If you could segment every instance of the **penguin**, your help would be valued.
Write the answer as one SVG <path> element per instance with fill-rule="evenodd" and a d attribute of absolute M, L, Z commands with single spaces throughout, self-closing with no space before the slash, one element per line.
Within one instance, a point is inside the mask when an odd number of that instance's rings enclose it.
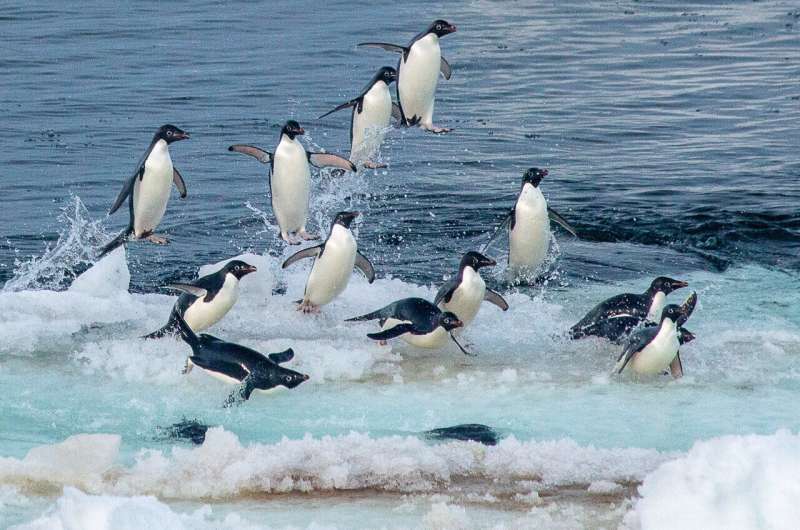
<path fill-rule="evenodd" d="M 510 307 L 500 294 L 487 288 L 485 283 L 478 271 L 481 267 L 496 266 L 496 261 L 483 255 L 479 252 L 471 251 L 462 256 L 458 273 L 452 277 L 439 289 L 433 303 L 442 311 L 448 311 L 454 313 L 463 324 L 459 331 L 469 325 L 478 313 L 481 303 L 485 300 L 495 305 L 505 312 Z"/>
<path fill-rule="evenodd" d="M 451 331 L 464 325 L 456 315 L 450 312 L 443 312 L 432 303 L 421 298 L 412 297 L 396 301 L 381 309 L 364 315 L 347 319 L 346 322 L 365 321 L 378 319 L 382 328 L 381 332 L 367 334 L 368 338 L 384 343 L 389 339 L 399 337 L 410 344 L 421 348 L 438 349 L 444 346 L 448 335 L 464 354 L 471 355 L 458 341 L 453 335 Z"/>
<path fill-rule="evenodd" d="M 291 348 L 281 352 L 264 355 L 252 349 L 205 334 L 197 335 L 179 314 L 177 320 L 180 336 L 192 349 L 192 354 L 187 360 L 183 373 L 189 373 L 193 366 L 197 366 L 220 380 L 231 383 L 241 383 L 240 387 L 229 395 L 225 403 L 226 407 L 249 399 L 254 390 L 266 392 L 283 387 L 291 389 L 308 380 L 310 376 L 279 366 L 294 358 L 294 352 Z"/>
<path fill-rule="evenodd" d="M 397 79 L 397 71 L 391 67 L 382 67 L 364 88 L 358 97 L 342 104 L 317 118 L 321 119 L 344 108 L 352 107 L 350 130 L 350 139 L 351 143 L 350 160 L 355 165 L 362 164 L 366 167 L 373 169 L 387 166 L 373 162 L 373 157 L 377 154 L 389 126 L 393 114 L 399 118 L 399 107 L 392 102 L 389 86 Z"/>
<path fill-rule="evenodd" d="M 657 326 L 644 327 L 637 330 L 628 337 L 614 369 L 615 373 L 620 373 L 628 366 L 636 373 L 644 375 L 654 375 L 662 373 L 668 368 L 674 377 L 680 377 L 683 372 L 678 350 L 681 343 L 681 337 L 688 338 L 678 331 L 691 315 L 697 302 L 697 294 L 693 292 L 683 305 L 667 305 L 662 311 L 660 320 Z"/>
<path fill-rule="evenodd" d="M 521 191 L 515 205 L 483 248 L 484 252 L 506 224 L 509 228 L 509 252 L 508 259 L 509 271 L 516 276 L 534 276 L 539 272 L 548 252 L 551 238 L 550 220 L 560 225 L 572 235 L 578 237 L 575 229 L 557 212 L 549 206 L 539 187 L 542 180 L 548 173 L 547 169 L 532 167 L 523 174 Z"/>
<path fill-rule="evenodd" d="M 310 176 L 309 162 L 317 167 L 331 166 L 355 172 L 356 168 L 351 162 L 337 155 L 326 153 L 314 153 L 307 151 L 296 137 L 306 133 L 297 121 L 288 120 L 281 131 L 279 143 L 274 154 L 256 147 L 238 144 L 230 146 L 227 150 L 252 156 L 262 163 L 270 165 L 269 182 L 273 211 L 279 225 L 282 239 L 290 244 L 300 244 L 300 240 L 296 238 L 295 234 L 304 240 L 314 240 L 320 237 L 307 233 L 306 226 L 309 208 Z"/>
<path fill-rule="evenodd" d="M 363 272 L 370 284 L 375 280 L 374 268 L 368 259 L 357 250 L 357 243 L 350 229 L 351 222 L 360 214 L 356 212 L 338 212 L 335 217 L 328 238 L 322 244 L 304 249 L 291 256 L 283 264 L 281 268 L 285 269 L 292 264 L 305 258 L 314 257 L 314 262 L 306 284 L 303 299 L 299 301 L 298 309 L 305 313 L 318 312 L 320 307 L 329 303 L 346 289 L 353 268 L 356 267 Z"/>
<path fill-rule="evenodd" d="M 179 171 L 173 165 L 169 151 L 169 144 L 190 138 L 189 134 L 174 126 L 167 124 L 157 130 L 150 144 L 138 163 L 132 176 L 126 180 L 121 191 L 109 211 L 109 215 L 115 213 L 128 198 L 130 219 L 128 227 L 100 250 L 98 257 L 101 257 L 125 243 L 132 234 L 135 239 L 145 239 L 158 244 L 165 244 L 169 241 L 164 237 L 153 234 L 165 212 L 170 193 L 171 183 L 175 184 L 181 198 L 185 198 L 187 194 L 185 182 Z"/>
<path fill-rule="evenodd" d="M 689 286 L 687 282 L 662 276 L 654 279 L 647 290 L 641 294 L 626 293 L 614 296 L 600 303 L 591 310 L 577 323 L 571 327 L 569 334 L 571 339 L 578 339 L 590 336 L 604 337 L 615 343 L 643 322 L 649 321 L 654 322 L 659 321 L 667 295 L 678 289 Z"/>
<path fill-rule="evenodd" d="M 183 291 L 173 307 L 167 324 L 158 330 L 144 336 L 145 339 L 159 338 L 169 334 L 175 334 L 178 330 L 178 318 L 182 317 L 195 332 L 203 331 L 216 323 L 223 318 L 238 300 L 239 292 L 239 282 L 241 278 L 257 270 L 255 267 L 240 260 L 232 260 L 226 264 L 218 271 L 200 278 L 189 283 L 176 283 L 166 286 L 172 289 Z"/>
<path fill-rule="evenodd" d="M 433 126 L 433 114 L 439 72 L 449 81 L 453 70 L 441 53 L 439 42 L 440 38 L 456 31 L 456 27 L 444 20 L 437 20 L 429 25 L 427 29 L 415 36 L 407 46 L 402 46 L 379 42 L 358 43 L 358 47 L 374 47 L 401 54 L 398 67 L 397 92 L 401 121 L 406 126 L 418 125 L 425 130 L 435 133 L 448 133 L 451 129 Z"/>

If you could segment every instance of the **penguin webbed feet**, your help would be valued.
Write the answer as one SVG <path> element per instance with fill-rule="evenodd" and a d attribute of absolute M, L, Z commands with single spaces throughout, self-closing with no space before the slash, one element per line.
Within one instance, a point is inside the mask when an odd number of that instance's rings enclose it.
<path fill-rule="evenodd" d="M 298 305 L 296 309 L 301 312 L 305 314 L 320 313 L 320 306 L 315 305 L 303 300 L 298 300 L 297 303 Z"/>
<path fill-rule="evenodd" d="M 363 167 L 367 169 L 377 169 L 388 168 L 387 164 L 383 163 L 375 162 L 368 160 L 364 162 L 363 163 Z"/>
<path fill-rule="evenodd" d="M 312 234 L 308 233 L 305 229 L 302 229 L 299 233 L 299 235 L 303 240 L 308 241 L 319 240 L 320 238 L 321 237 L 317 234 Z"/>
<path fill-rule="evenodd" d="M 453 131 L 453 128 L 439 127 L 432 124 L 428 125 L 424 124 L 420 126 L 425 130 L 434 134 L 445 134 Z"/>
<path fill-rule="evenodd" d="M 184 367 L 181 372 L 184 375 L 188 374 L 192 371 L 193 365 L 187 357 Z"/>
<path fill-rule="evenodd" d="M 165 245 L 169 244 L 169 240 L 164 236 L 152 233 L 142 238 L 148 241 L 148 242 L 160 245 Z"/>

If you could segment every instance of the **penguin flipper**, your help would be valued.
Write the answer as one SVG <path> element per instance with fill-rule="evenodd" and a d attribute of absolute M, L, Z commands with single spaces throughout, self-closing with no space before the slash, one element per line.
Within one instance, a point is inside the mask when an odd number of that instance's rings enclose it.
<path fill-rule="evenodd" d="M 205 289 L 191 284 L 179 283 L 173 283 L 163 286 L 166 288 L 177 290 L 190 294 L 199 298 L 206 296 L 209 292 Z"/>
<path fill-rule="evenodd" d="M 250 398 L 251 394 L 256 389 L 254 382 L 253 376 L 249 375 L 242 381 L 242 385 L 231 393 L 225 401 L 223 407 L 227 408 L 234 405 L 239 405 Z"/>
<path fill-rule="evenodd" d="M 253 157 L 260 162 L 264 164 L 269 164 L 272 160 L 273 154 L 257 147 L 243 144 L 237 144 L 229 146 L 228 150 L 232 152 L 236 152 Z"/>
<path fill-rule="evenodd" d="M 291 256 L 282 264 L 281 268 L 285 269 L 289 266 L 298 261 L 306 258 L 317 257 L 321 254 L 324 248 L 324 242 L 323 244 L 306 248 L 301 250 L 297 252 Z"/>
<path fill-rule="evenodd" d="M 446 281 L 440 288 L 437 293 L 434 299 L 433 304 L 437 306 L 442 302 L 449 303 L 454 292 L 459 284 L 459 280 L 458 276 L 453 276 Z"/>
<path fill-rule="evenodd" d="M 573 227 L 557 212 L 548 205 L 548 215 L 550 219 L 564 228 L 568 232 L 575 237 L 578 237 L 577 233 Z"/>
<path fill-rule="evenodd" d="M 498 293 L 492 290 L 487 288 L 485 294 L 484 299 L 500 308 L 501 310 L 506 311 L 509 309 L 509 306 L 505 299 Z"/>
<path fill-rule="evenodd" d="M 683 376 L 683 370 L 681 361 L 679 353 L 678 353 L 670 364 L 670 373 L 674 379 L 679 378 Z"/>
<path fill-rule="evenodd" d="M 373 265 L 371 263 L 364 255 L 357 251 L 355 261 L 355 267 L 362 271 L 365 276 L 370 284 L 374 281 L 375 277 L 375 273 Z"/>
<path fill-rule="evenodd" d="M 441 55 L 440 64 L 440 70 L 443 76 L 446 80 L 450 80 L 452 73 L 452 69 L 450 65 L 446 59 Z"/>
<path fill-rule="evenodd" d="M 315 153 L 307 152 L 309 162 L 316 167 L 320 168 L 325 167 L 335 167 L 343 169 L 347 171 L 356 172 L 356 167 L 352 162 L 341 156 L 329 153 Z"/>
<path fill-rule="evenodd" d="M 187 190 L 185 182 L 179 171 L 173 165 L 173 181 L 178 191 L 181 198 L 185 198 L 187 195 Z"/>
<path fill-rule="evenodd" d="M 290 361 L 294 356 L 294 352 L 292 348 L 290 348 L 282 352 L 272 353 L 267 356 L 269 360 L 276 364 L 281 364 Z"/>
<path fill-rule="evenodd" d="M 515 211 L 513 207 L 507 215 L 506 215 L 501 223 L 495 230 L 492 234 L 489 239 L 479 252 L 485 253 L 488 248 L 505 227 L 510 225 L 513 230 L 513 220 Z"/>
<path fill-rule="evenodd" d="M 617 365 L 614 370 L 620 374 L 634 355 L 646 347 L 653 339 L 658 332 L 658 327 L 643 328 L 632 334 L 628 339 L 617 361 Z"/>
<path fill-rule="evenodd" d="M 398 337 L 403 334 L 412 332 L 414 328 L 412 323 L 401 323 L 393 327 L 376 333 L 368 333 L 367 337 L 371 339 L 380 341 L 383 340 L 387 340 Z"/>
<path fill-rule="evenodd" d="M 359 97 L 339 105 L 333 109 L 318 117 L 319 120 L 329 115 L 349 107 L 353 107 L 360 104 L 362 99 L 363 98 Z"/>
<path fill-rule="evenodd" d="M 407 47 L 397 45 L 388 43 L 376 42 L 366 42 L 357 44 L 357 47 L 366 47 L 379 48 L 390 52 L 401 53 L 405 56 L 409 52 L 409 48 Z"/>
<path fill-rule="evenodd" d="M 463 346 L 462 346 L 452 333 L 449 333 L 450 337 L 452 340 L 465 355 L 472 356 L 476 356 L 476 354 L 470 352 Z"/>
<path fill-rule="evenodd" d="M 392 107 L 391 114 L 393 118 L 402 123 L 404 121 L 403 118 L 403 113 L 401 108 L 399 104 L 394 102 L 392 102 Z"/>
<path fill-rule="evenodd" d="M 145 166 L 141 165 L 135 173 L 124 182 L 123 187 L 109 211 L 108 215 L 114 214 L 121 206 L 132 192 L 136 178 L 142 178 Z"/>

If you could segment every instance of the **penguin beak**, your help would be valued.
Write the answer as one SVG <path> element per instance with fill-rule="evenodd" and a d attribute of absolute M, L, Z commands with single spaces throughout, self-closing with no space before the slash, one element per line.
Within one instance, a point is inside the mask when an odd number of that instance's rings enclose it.
<path fill-rule="evenodd" d="M 300 127 L 300 128 L 296 130 L 295 134 L 300 135 L 304 135 L 305 133 L 305 132 L 304 128 Z"/>
<path fill-rule="evenodd" d="M 682 281 L 677 281 L 673 284 L 677 290 L 679 288 L 684 288 L 689 286 L 688 282 Z"/>
<path fill-rule="evenodd" d="M 457 29 L 455 25 L 451 24 L 447 29 L 448 29 L 448 34 L 451 33 L 453 33 L 457 31 Z"/>
<path fill-rule="evenodd" d="M 302 379 L 304 381 L 308 381 L 310 378 L 310 376 L 306 374 L 303 374 Z"/>
<path fill-rule="evenodd" d="M 494 259 L 487 257 L 486 257 L 483 262 L 482 265 L 485 266 L 493 266 L 497 265 L 497 263 Z"/>
<path fill-rule="evenodd" d="M 257 270 L 256 266 L 248 265 L 248 267 L 244 268 L 243 271 L 243 275 L 244 275 L 258 271 Z"/>
<path fill-rule="evenodd" d="M 178 132 L 176 132 L 173 137 L 175 141 L 185 140 L 186 139 L 190 139 L 190 137 L 189 133 L 182 131 Z"/>

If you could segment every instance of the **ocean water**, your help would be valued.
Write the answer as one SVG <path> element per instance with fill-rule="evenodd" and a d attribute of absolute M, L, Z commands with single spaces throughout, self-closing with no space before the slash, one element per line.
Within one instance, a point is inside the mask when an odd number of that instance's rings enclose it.
<path fill-rule="evenodd" d="M 648 528 L 669 505 L 669 484 L 689 484 L 699 466 L 707 477 L 732 477 L 714 455 L 764 464 L 751 474 L 768 484 L 798 468 L 800 317 L 796 311 L 800 282 L 800 84 L 800 11 L 791 2 L 375 2 L 365 5 L 297 2 L 139 4 L 11 2 L 0 9 L 3 44 L 0 246 L 0 528 L 50 529 L 205 528 Z M 279 269 L 292 251 L 276 238 L 264 166 L 226 151 L 232 142 L 274 147 L 283 121 L 293 117 L 306 128 L 309 148 L 347 153 L 347 113 L 314 118 L 354 95 L 379 66 L 395 64 L 396 56 L 354 47 L 366 39 L 404 43 L 436 17 L 456 23 L 459 31 L 441 40 L 454 77 L 438 84 L 435 123 L 456 129 L 441 137 L 413 129 L 392 129 L 380 155 L 388 168 L 337 177 L 324 172 L 313 180 L 312 229 L 325 233 L 335 211 L 353 208 L 365 213 L 357 228 L 360 249 L 374 262 L 379 278 L 371 285 L 356 274 L 344 294 L 316 316 L 295 312 L 310 263 Z M 550 169 L 541 186 L 550 203 L 578 229 L 579 240 L 556 229 L 550 274 L 537 286 L 508 285 L 502 265 L 484 275 L 512 306 L 506 314 L 487 304 L 464 336 L 478 356 L 466 357 L 452 346 L 438 353 L 396 343 L 384 348 L 364 337 L 374 326 L 343 322 L 406 295 L 431 298 L 465 251 L 481 247 L 515 200 L 522 172 L 531 165 Z M 141 341 L 138 337 L 164 324 L 174 299 L 160 286 L 196 276 L 239 254 L 260 269 L 243 280 L 240 302 L 211 332 L 262 351 L 296 350 L 290 366 L 312 377 L 295 390 L 255 396 L 238 408 L 221 407 L 231 388 L 199 371 L 180 374 L 189 348 L 177 340 Z M 700 299 L 688 326 L 698 338 L 682 349 L 684 379 L 610 376 L 619 347 L 599 340 L 568 341 L 564 332 L 597 302 L 619 292 L 642 292 L 657 274 L 685 279 Z M 172 198 L 160 228 L 172 241 L 167 247 L 135 242 L 94 264 L 91 250 L 125 226 L 127 213 L 105 214 L 157 127 L 172 122 L 193 135 L 170 150 L 189 187 L 188 199 Z M 725 506 L 729 526 L 786 528 L 799 515 L 782 505 L 737 502 L 721 485 L 702 508 L 692 507 L 697 520 Z M 497 446 L 427 440 L 423 431 L 463 423 L 488 424 L 503 437 Z M 163 427 L 192 418 L 211 427 L 202 446 L 163 437 Z M 503 263 L 505 243 L 501 238 L 489 252 Z M 780 488 L 788 500 L 800 500 L 791 486 Z M 690 293 L 682 289 L 669 297 L 679 303 Z"/>

